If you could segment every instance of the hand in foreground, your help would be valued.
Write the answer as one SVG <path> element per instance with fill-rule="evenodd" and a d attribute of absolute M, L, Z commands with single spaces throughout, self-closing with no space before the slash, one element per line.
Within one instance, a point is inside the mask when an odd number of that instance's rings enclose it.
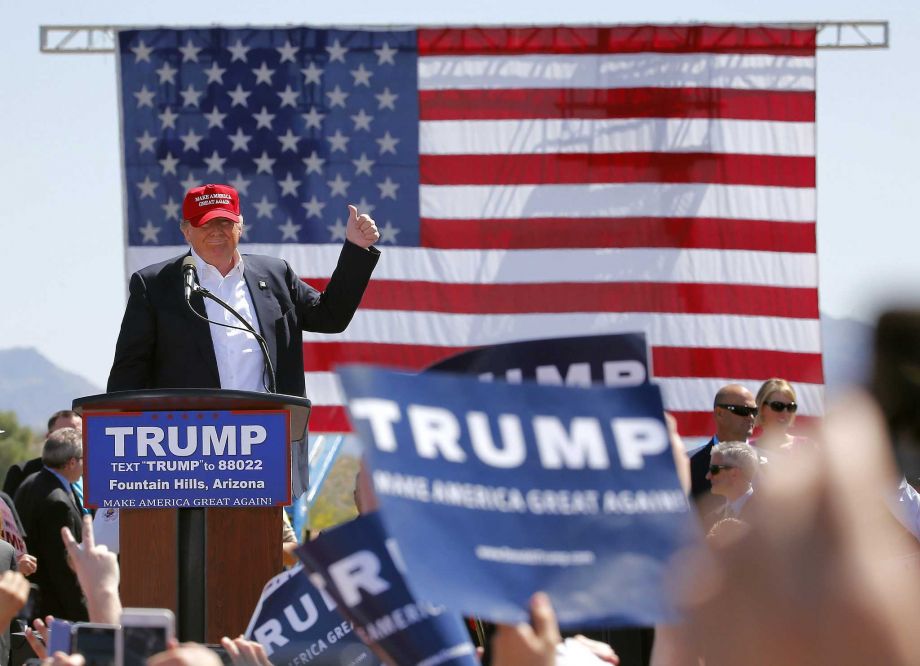
<path fill-rule="evenodd" d="M 37 570 L 37 560 L 34 556 L 24 553 L 17 558 L 17 567 L 19 572 L 25 576 L 29 576 Z"/>
<path fill-rule="evenodd" d="M 677 422 L 674 416 L 668 412 L 664 412 L 665 419 L 669 433 L 672 452 L 679 481 L 683 490 L 686 495 L 690 494 L 692 485 L 692 481 L 690 463 L 686 448 L 678 431 Z"/>
<path fill-rule="evenodd" d="M 222 662 L 216 653 L 197 643 L 184 643 L 180 645 L 173 642 L 169 649 L 149 658 L 146 666 L 222 666 Z"/>
<path fill-rule="evenodd" d="M 29 591 L 29 583 L 22 574 L 12 571 L 6 571 L 0 577 L 0 627 L 7 627 L 18 612 L 25 604 L 28 599 Z"/>
<path fill-rule="evenodd" d="M 582 645 L 601 661 L 615 666 L 619 666 L 620 660 L 613 648 L 609 644 L 591 639 L 580 634 L 575 636 L 573 640 Z"/>
<path fill-rule="evenodd" d="M 54 616 L 49 615 L 43 620 L 37 617 L 33 622 L 34 629 L 27 627 L 24 629 L 25 638 L 36 656 L 40 659 L 45 659 L 47 655 L 46 645 L 48 644 L 50 631 L 49 628 Z"/>
<path fill-rule="evenodd" d="M 111 624 L 119 624 L 122 609 L 118 589 L 120 575 L 116 556 L 104 545 L 95 546 L 92 517 L 86 514 L 83 518 L 83 540 L 82 544 L 76 542 L 69 528 L 63 527 L 61 532 L 71 565 L 76 573 L 80 586 L 86 597 L 90 621 Z"/>
<path fill-rule="evenodd" d="M 222 638 L 221 644 L 230 656 L 233 664 L 237 666 L 272 666 L 268 658 L 262 645 L 254 641 L 248 641 L 241 636 L 232 640 L 227 637 Z"/>
<path fill-rule="evenodd" d="M 711 552 L 699 551 L 683 562 L 683 602 L 690 612 L 688 630 L 703 651 L 707 666 L 798 664 L 870 664 L 903 665 L 920 663 L 920 642 L 916 641 L 916 618 L 920 616 L 920 572 L 914 559 L 895 558 L 887 547 L 905 535 L 883 503 L 884 491 L 898 483 L 880 410 L 865 396 L 853 396 L 827 415 L 817 449 L 770 462 L 770 473 L 763 476 L 754 492 L 762 497 L 751 511 L 749 530 L 710 544 Z"/>
<path fill-rule="evenodd" d="M 374 220 L 367 214 L 358 214 L 357 208 L 352 205 L 348 205 L 349 215 L 346 227 L 346 239 L 352 243 L 358 246 L 366 249 L 379 240 L 380 235 Z"/>
<path fill-rule="evenodd" d="M 554 666 L 557 645 L 562 642 L 555 614 L 549 598 L 545 593 L 539 592 L 533 595 L 530 602 L 531 623 L 514 626 L 500 625 L 491 641 L 492 662 L 493 666 Z"/>
<path fill-rule="evenodd" d="M 78 654 L 72 655 L 68 655 L 58 650 L 51 658 L 47 658 L 42 662 L 42 666 L 85 666 L 85 660 L 83 656 Z"/>
<path fill-rule="evenodd" d="M 173 642 L 168 650 L 152 657 L 147 662 L 148 666 L 221 666 L 221 661 L 216 653 L 202 645 L 195 643 L 184 643 L 180 645 Z M 246 640 L 241 636 L 232 640 L 227 637 L 221 638 L 221 644 L 227 652 L 235 666 L 271 666 L 263 647 L 259 643 Z"/>

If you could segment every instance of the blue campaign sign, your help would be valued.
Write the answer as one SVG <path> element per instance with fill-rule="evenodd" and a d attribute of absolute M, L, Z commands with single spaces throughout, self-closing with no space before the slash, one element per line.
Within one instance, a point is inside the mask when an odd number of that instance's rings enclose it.
<path fill-rule="evenodd" d="M 354 633 L 352 624 L 339 613 L 334 600 L 311 583 L 301 564 L 269 580 L 266 585 L 245 634 L 248 639 L 257 641 L 264 647 L 271 663 L 277 666 L 298 666 L 305 664 L 336 666 L 378 666 L 382 663 Z"/>
<path fill-rule="evenodd" d="M 526 380 L 549 385 L 586 386 L 597 384 L 613 387 L 632 386 L 647 383 L 652 374 L 645 333 L 637 332 L 615 334 L 534 340 L 496 345 L 470 350 L 441 361 L 428 368 L 429 371 L 442 371 L 476 375 L 485 380 L 499 379 L 515 383 Z"/>
<path fill-rule="evenodd" d="M 351 367 L 340 371 L 352 422 L 368 446 L 368 460 L 386 528 L 401 547 L 412 589 L 461 613 L 505 624 L 528 621 L 528 598 L 539 589 L 551 595 L 561 626 L 647 626 L 674 617 L 662 578 L 668 558 L 700 536 L 677 477 L 658 387 L 648 384 L 630 388 L 572 388 L 480 382 L 470 378 L 436 373 L 411 376 L 371 368 Z"/>
<path fill-rule="evenodd" d="M 402 572 L 402 561 L 394 541 L 388 537 L 377 514 L 364 515 L 320 534 L 318 538 L 301 546 L 297 552 L 318 587 L 323 587 L 338 603 L 342 614 L 354 624 L 356 633 L 390 663 L 402 665 L 419 664 L 450 666 L 478 666 L 474 647 L 460 617 L 439 606 L 412 595 Z"/>
<path fill-rule="evenodd" d="M 86 505 L 95 508 L 111 507 L 126 508 L 272 506 L 290 504 L 290 445 L 288 412 L 279 411 L 194 411 L 87 414 L 84 423 L 84 488 Z"/>

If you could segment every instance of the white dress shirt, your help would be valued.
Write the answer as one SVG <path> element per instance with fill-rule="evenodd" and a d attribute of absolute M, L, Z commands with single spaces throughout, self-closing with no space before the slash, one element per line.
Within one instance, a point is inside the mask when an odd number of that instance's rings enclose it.
<path fill-rule="evenodd" d="M 263 381 L 263 357 L 258 343 L 250 333 L 213 324 L 209 324 L 219 375 L 221 388 L 265 392 Z M 237 254 L 237 262 L 225 277 L 214 267 L 204 261 L 193 249 L 192 254 L 195 261 L 200 285 L 231 306 L 261 335 L 261 330 L 254 308 L 252 298 L 244 278 L 244 263 L 241 255 Z M 204 298 L 207 316 L 211 320 L 235 326 L 242 325 L 233 315 L 211 299 Z"/>
<path fill-rule="evenodd" d="M 753 494 L 753 487 L 749 487 L 746 492 L 735 500 L 726 504 L 725 511 L 726 516 L 735 517 L 739 516 L 744 506 Z"/>

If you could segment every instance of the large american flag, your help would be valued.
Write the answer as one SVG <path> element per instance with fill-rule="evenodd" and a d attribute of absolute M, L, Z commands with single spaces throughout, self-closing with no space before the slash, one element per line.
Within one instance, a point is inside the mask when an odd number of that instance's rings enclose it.
<path fill-rule="evenodd" d="M 178 226 L 183 191 L 206 182 L 229 182 L 241 192 L 247 228 L 244 251 L 284 257 L 310 283 L 322 289 L 339 254 L 349 202 L 372 214 L 381 230 L 382 257 L 358 314 L 342 335 L 304 334 L 305 370 L 313 431 L 347 431 L 343 397 L 332 368 L 340 362 L 374 362 L 414 371 L 470 347 L 528 339 L 626 331 L 646 331 L 665 403 L 688 436 L 710 435 L 712 399 L 719 386 L 736 380 L 755 390 L 767 376 L 784 376 L 796 385 L 803 416 L 820 414 L 823 394 L 817 286 L 815 172 L 815 30 L 720 26 L 592 27 L 365 29 L 327 28 L 130 30 L 119 33 L 128 272 L 185 250 Z"/>

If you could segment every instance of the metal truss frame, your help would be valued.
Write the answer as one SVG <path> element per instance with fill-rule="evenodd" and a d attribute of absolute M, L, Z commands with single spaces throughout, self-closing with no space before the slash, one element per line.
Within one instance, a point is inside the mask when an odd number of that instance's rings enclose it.
<path fill-rule="evenodd" d="M 829 49 L 885 49 L 890 47 L 890 22 L 883 20 L 862 20 L 858 21 L 826 21 L 752 24 L 747 23 L 731 24 L 731 26 L 804 28 L 813 27 L 817 30 L 817 48 L 822 50 Z M 113 54 L 116 49 L 116 32 L 129 26 L 94 25 L 42 25 L 40 29 L 40 52 L 51 54 Z M 730 24 L 719 24 L 729 28 Z"/>

